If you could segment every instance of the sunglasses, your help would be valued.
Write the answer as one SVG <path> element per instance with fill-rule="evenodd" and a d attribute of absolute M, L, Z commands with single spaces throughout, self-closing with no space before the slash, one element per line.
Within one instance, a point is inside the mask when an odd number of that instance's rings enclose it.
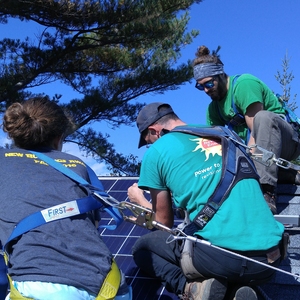
<path fill-rule="evenodd" d="M 199 84 L 197 81 L 195 86 L 198 90 L 202 91 L 206 88 L 208 89 L 213 88 L 215 84 L 214 85 L 214 81 L 217 79 L 214 77 L 212 79 L 208 81 L 203 84 Z"/>

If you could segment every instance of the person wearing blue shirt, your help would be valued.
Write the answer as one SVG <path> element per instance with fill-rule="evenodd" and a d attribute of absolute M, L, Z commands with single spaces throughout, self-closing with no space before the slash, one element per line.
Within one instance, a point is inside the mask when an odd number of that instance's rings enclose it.
<path fill-rule="evenodd" d="M 74 125 L 70 118 L 60 106 L 46 97 L 35 97 L 20 103 L 12 103 L 5 112 L 2 125 L 3 129 L 13 141 L 14 146 L 9 149 L 0 149 L 1 178 L 0 185 L 1 189 L 0 200 L 1 205 L 0 214 L 0 239 L 5 246 L 16 225 L 25 218 L 34 214 L 64 205 L 67 201 L 73 205 L 67 210 L 74 212 L 63 218 L 55 217 L 53 221 L 46 219 L 46 223 L 25 232 L 9 243 L 6 248 L 9 258 L 7 271 L 11 280 L 10 293 L 7 299 L 75 300 L 114 299 L 130 299 L 117 294 L 119 289 L 121 278 L 121 273 L 114 260 L 112 254 L 102 239 L 95 225 L 97 221 L 95 211 L 80 213 L 77 205 L 73 203 L 75 199 L 81 199 L 88 196 L 88 192 L 77 182 L 56 169 L 35 155 L 31 151 L 40 152 L 64 165 L 70 172 L 74 172 L 86 181 L 90 182 L 86 164 L 77 157 L 61 151 L 64 138 L 74 130 Z M 65 210 L 56 210 L 60 212 Z"/>

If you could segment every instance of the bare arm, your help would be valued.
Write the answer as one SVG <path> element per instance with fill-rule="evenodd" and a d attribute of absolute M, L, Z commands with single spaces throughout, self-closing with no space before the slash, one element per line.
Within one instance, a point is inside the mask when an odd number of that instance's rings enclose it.
<path fill-rule="evenodd" d="M 138 186 L 136 182 L 130 187 L 128 189 L 128 196 L 131 202 L 134 202 L 138 204 L 153 210 L 156 214 L 155 215 L 155 219 L 162 224 L 171 228 L 174 222 L 174 216 L 172 207 L 172 203 L 171 196 L 170 192 L 165 190 L 150 189 L 149 188 L 152 200 L 151 204 L 144 196 L 143 191 Z"/>
<path fill-rule="evenodd" d="M 263 104 L 259 102 L 255 102 L 248 106 L 245 115 L 245 119 L 247 126 L 250 130 L 252 133 L 253 129 L 253 120 L 256 113 L 262 110 L 263 110 Z M 254 145 L 255 143 L 255 141 L 251 133 L 248 143 L 248 145 Z"/>
<path fill-rule="evenodd" d="M 151 196 L 152 200 L 153 209 L 156 214 L 156 218 L 155 216 L 156 221 L 157 221 L 170 228 L 172 228 L 174 223 L 174 212 L 173 214 L 171 195 L 169 191 L 164 190 L 150 189 Z"/>

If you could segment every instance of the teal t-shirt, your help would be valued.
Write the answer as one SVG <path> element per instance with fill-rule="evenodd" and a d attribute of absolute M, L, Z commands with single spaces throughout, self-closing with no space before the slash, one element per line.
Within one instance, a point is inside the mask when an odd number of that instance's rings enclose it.
<path fill-rule="evenodd" d="M 207 125 L 218 125 L 225 126 L 233 117 L 235 113 L 232 107 L 232 96 L 237 110 L 240 114 L 245 115 L 248 106 L 256 102 L 259 102 L 263 104 L 265 110 L 280 114 L 285 114 L 281 104 L 271 90 L 261 80 L 254 76 L 249 74 L 243 74 L 238 77 L 233 86 L 233 80 L 235 76 L 230 76 L 230 82 L 228 91 L 225 98 L 220 101 L 213 101 L 209 104 L 207 112 Z M 244 125 L 234 126 L 233 129 L 245 142 L 247 139 L 247 127 L 245 123 Z"/>
<path fill-rule="evenodd" d="M 187 210 L 192 221 L 202 208 L 214 191 L 221 177 L 222 164 L 221 145 L 218 141 L 213 141 L 187 134 L 186 133 L 168 133 L 156 141 L 147 151 L 142 162 L 139 186 L 144 189 L 150 188 L 171 191 L 175 206 L 180 207 Z M 268 249 L 278 244 L 284 230 L 283 225 L 275 220 L 268 206 L 265 201 L 258 182 L 254 179 L 244 179 L 237 183 L 225 201 L 212 219 L 203 229 L 196 233 L 215 245 L 230 249 L 243 251 Z"/>

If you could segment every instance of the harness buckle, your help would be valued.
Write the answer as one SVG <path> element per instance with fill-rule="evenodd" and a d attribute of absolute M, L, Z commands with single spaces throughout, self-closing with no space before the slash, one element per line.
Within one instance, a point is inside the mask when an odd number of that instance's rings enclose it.
<path fill-rule="evenodd" d="M 98 198 L 102 204 L 106 204 L 106 205 L 114 207 L 119 205 L 120 202 L 118 200 L 106 193 L 101 191 L 98 191 L 94 190 L 93 192 L 92 190 L 92 195 L 96 196 L 96 198 Z"/>

